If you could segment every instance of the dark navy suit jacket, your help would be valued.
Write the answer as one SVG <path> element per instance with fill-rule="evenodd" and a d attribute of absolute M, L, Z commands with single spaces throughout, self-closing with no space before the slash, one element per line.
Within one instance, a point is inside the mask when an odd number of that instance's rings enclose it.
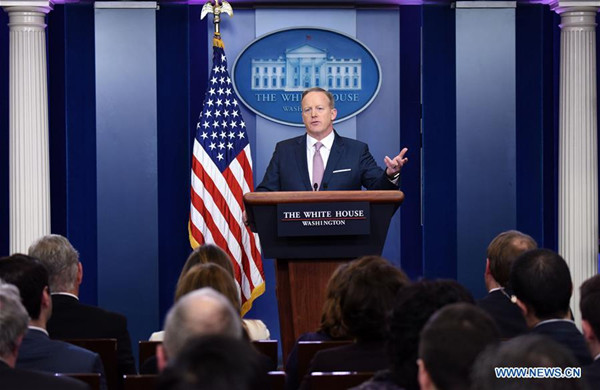
<path fill-rule="evenodd" d="M 59 294 L 52 294 L 53 314 L 47 324 L 47 330 L 52 339 L 104 338 L 117 338 L 117 362 L 120 379 L 125 374 L 137 374 L 132 351 L 130 336 L 127 327 L 127 320 L 123 315 L 105 310 L 101 308 L 82 304 L 78 299 L 67 295 Z"/>
<path fill-rule="evenodd" d="M 106 390 L 106 380 L 103 367 L 102 362 L 98 354 L 68 343 L 50 339 L 44 332 L 34 329 L 29 329 L 23 339 L 19 352 L 16 364 L 16 368 L 28 370 L 42 371 L 52 373 L 101 373 L 101 388 Z"/>
<path fill-rule="evenodd" d="M 320 190 L 359 190 L 363 187 L 372 190 L 391 190 L 398 189 L 398 185 L 391 183 L 384 170 L 378 166 L 369 151 L 365 143 L 341 136 L 335 133 L 335 137 L 325 169 Z M 256 189 L 257 192 L 266 191 L 313 191 L 313 186 L 310 182 L 308 171 L 306 144 L 306 134 L 301 136 L 279 142 L 276 146 L 274 153 L 262 181 Z"/>
<path fill-rule="evenodd" d="M 66 377 L 56 377 L 51 374 L 10 368 L 6 363 L 0 360 L 0 387 L 4 390 L 44 389 L 45 390 L 84 390 L 89 389 L 88 385 L 81 381 Z"/>
<path fill-rule="evenodd" d="M 569 321 L 552 321 L 535 326 L 530 333 L 545 335 L 567 347 L 574 355 L 582 367 L 592 363 L 592 357 L 584 338 L 577 328 L 575 324 Z"/>
<path fill-rule="evenodd" d="M 500 290 L 495 290 L 477 302 L 477 305 L 493 317 L 499 329 L 503 339 L 511 338 L 528 332 L 528 328 L 520 308 L 515 304 L 511 302 L 509 297 L 508 297 Z"/>
<path fill-rule="evenodd" d="M 583 368 L 583 376 L 587 381 L 591 389 L 600 389 L 600 359 L 596 359 L 592 364 Z"/>

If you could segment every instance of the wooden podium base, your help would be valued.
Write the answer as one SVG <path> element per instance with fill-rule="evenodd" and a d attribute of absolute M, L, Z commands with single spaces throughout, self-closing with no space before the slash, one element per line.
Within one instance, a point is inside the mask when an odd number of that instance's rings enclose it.
<path fill-rule="evenodd" d="M 296 340 L 302 333 L 316 331 L 319 327 L 323 305 L 325 298 L 326 288 L 329 278 L 338 266 L 349 261 L 351 259 L 329 259 L 325 260 L 311 259 L 276 259 L 276 294 L 278 302 L 281 338 L 284 364 Z"/>

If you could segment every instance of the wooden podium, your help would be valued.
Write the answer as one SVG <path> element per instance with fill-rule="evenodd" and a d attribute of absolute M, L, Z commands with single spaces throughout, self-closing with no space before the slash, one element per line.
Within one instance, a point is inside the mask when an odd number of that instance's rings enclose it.
<path fill-rule="evenodd" d="M 364 255 L 380 255 L 386 238 L 389 224 L 391 218 L 404 199 L 404 194 L 400 191 L 304 191 L 300 192 L 259 192 L 247 193 L 244 198 L 249 224 L 253 231 L 259 234 L 264 258 L 276 258 L 276 287 L 284 362 L 296 339 L 303 333 L 316 330 L 319 325 L 327 282 L 333 272 L 340 264 Z M 368 234 L 280 236 L 279 232 L 280 216 L 279 206 L 287 204 L 308 205 L 333 205 L 353 204 L 360 202 L 368 207 Z"/>

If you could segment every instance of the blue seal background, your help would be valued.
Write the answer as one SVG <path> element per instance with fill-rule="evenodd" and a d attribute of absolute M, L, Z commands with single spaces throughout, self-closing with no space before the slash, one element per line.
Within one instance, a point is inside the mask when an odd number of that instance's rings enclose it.
<path fill-rule="evenodd" d="M 361 58 L 362 62 L 362 88 L 357 90 L 335 89 L 328 90 L 334 94 L 358 93 L 358 101 L 342 101 L 336 100 L 336 108 L 338 112 L 336 123 L 357 115 L 369 105 L 378 93 L 381 81 L 381 71 L 378 61 L 368 48 L 360 42 L 349 36 L 335 31 L 317 28 L 293 28 L 278 31 L 259 37 L 244 48 L 236 60 L 232 70 L 234 87 L 239 97 L 248 108 L 257 114 L 273 121 L 294 126 L 303 126 L 301 115 L 299 111 L 286 111 L 282 110 L 282 105 L 300 105 L 300 101 L 283 101 L 281 93 L 301 95 L 302 91 L 285 91 L 278 89 L 263 89 L 259 91 L 251 90 L 252 64 L 252 59 L 276 59 L 281 56 L 285 57 L 286 50 L 296 48 L 306 44 L 327 51 L 327 58 L 332 56 L 337 59 Z M 276 94 L 278 100 L 274 102 L 257 101 L 256 93 L 261 94 Z M 326 83 L 324 79 L 322 86 Z"/>

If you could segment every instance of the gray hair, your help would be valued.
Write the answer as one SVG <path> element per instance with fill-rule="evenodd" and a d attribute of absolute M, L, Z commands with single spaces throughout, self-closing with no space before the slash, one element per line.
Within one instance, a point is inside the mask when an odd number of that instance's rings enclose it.
<path fill-rule="evenodd" d="M 29 316 L 21 301 L 18 288 L 11 284 L 6 283 L 0 278 L 0 357 L 7 357 L 11 355 L 15 352 L 18 338 L 26 332 L 29 321 Z"/>
<path fill-rule="evenodd" d="M 191 292 L 181 297 L 169 311 L 166 318 L 163 345 L 168 359 L 175 358 L 184 346 L 192 339 L 198 336 L 219 334 L 241 339 L 243 334 L 241 319 L 238 311 L 234 308 L 227 298 L 212 288 L 206 287 Z"/>
<path fill-rule="evenodd" d="M 52 292 L 61 292 L 73 290 L 76 286 L 79 258 L 79 254 L 67 239 L 61 235 L 51 234 L 40 238 L 29 247 L 28 254 L 41 260 L 44 265 L 48 270 L 50 288 Z"/>

